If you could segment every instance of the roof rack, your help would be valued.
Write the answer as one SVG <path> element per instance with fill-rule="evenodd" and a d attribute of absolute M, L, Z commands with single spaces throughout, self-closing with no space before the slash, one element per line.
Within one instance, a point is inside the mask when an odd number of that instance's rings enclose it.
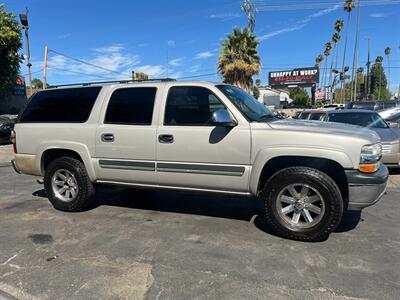
<path fill-rule="evenodd" d="M 82 86 L 84 87 L 94 85 L 105 84 L 109 84 L 118 83 L 120 84 L 144 82 L 171 82 L 176 81 L 176 79 L 168 78 L 160 78 L 162 79 L 158 79 L 138 80 L 125 80 L 107 81 L 89 82 L 75 83 L 67 84 L 53 85 L 48 87 L 47 89 L 48 89 L 71 86 Z"/>

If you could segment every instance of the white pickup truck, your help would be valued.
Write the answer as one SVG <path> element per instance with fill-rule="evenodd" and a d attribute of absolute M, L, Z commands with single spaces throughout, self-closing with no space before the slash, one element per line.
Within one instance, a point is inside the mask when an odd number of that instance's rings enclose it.
<path fill-rule="evenodd" d="M 183 82 L 161 80 L 144 82 L 97 83 L 55 87 L 36 93 L 20 116 L 13 133 L 15 158 L 12 162 L 16 172 L 44 177 L 44 185 L 50 201 L 55 208 L 65 211 L 79 211 L 95 198 L 95 184 L 113 184 L 144 188 L 183 190 L 197 192 L 210 192 L 256 196 L 263 202 L 263 211 L 266 223 L 279 235 L 296 240 L 315 241 L 324 239 L 339 225 L 344 209 L 360 210 L 377 202 L 385 192 L 389 171 L 380 162 L 382 151 L 379 138 L 374 132 L 344 125 L 318 122 L 275 119 L 270 111 L 248 94 L 234 86 L 197 81 Z"/>

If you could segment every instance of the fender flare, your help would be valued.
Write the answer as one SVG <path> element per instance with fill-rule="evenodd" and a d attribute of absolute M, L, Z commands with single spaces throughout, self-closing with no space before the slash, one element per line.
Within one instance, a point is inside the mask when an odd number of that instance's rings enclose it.
<path fill-rule="evenodd" d="M 341 165 L 345 169 L 354 169 L 353 163 L 350 157 L 345 153 L 337 150 L 320 148 L 294 147 L 290 147 L 286 146 L 284 147 L 273 147 L 264 149 L 258 152 L 253 163 L 252 170 L 250 176 L 249 189 L 252 194 L 257 195 L 259 183 L 260 176 L 264 167 L 270 160 L 275 158 L 288 156 L 307 157 L 312 158 L 327 159 L 336 162 Z"/>
<path fill-rule="evenodd" d="M 47 141 L 39 145 L 37 153 L 38 153 L 40 159 L 37 159 L 36 166 L 37 170 L 41 170 L 42 176 L 44 172 L 43 167 L 43 153 L 48 150 L 58 149 L 63 150 L 68 150 L 76 152 L 81 158 L 91 181 L 94 182 L 97 178 L 92 161 L 89 149 L 85 144 L 81 143 L 52 140 L 53 141 Z"/>

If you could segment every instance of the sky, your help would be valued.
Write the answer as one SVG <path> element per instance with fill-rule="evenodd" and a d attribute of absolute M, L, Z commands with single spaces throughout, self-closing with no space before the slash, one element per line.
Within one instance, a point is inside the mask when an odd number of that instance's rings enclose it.
<path fill-rule="evenodd" d="M 241 28 L 247 26 L 247 18 L 240 8 L 241 0 L 150 0 L 146 1 L 130 0 L 100 1 L 96 0 L 0 0 L 7 10 L 16 14 L 23 13 L 28 6 L 30 27 L 29 31 L 33 77 L 42 79 L 43 73 L 44 47 L 50 48 L 47 83 L 56 84 L 90 81 L 129 79 L 132 71 L 145 72 L 153 78 L 169 77 L 176 78 L 221 81 L 221 77 L 217 74 L 216 67 L 221 42 L 235 26 Z M 323 53 L 324 44 L 330 40 L 334 31 L 333 24 L 337 18 L 348 19 L 339 0 L 254 0 L 257 8 L 255 32 L 259 41 L 259 51 L 262 61 L 262 70 L 259 76 L 263 84 L 268 84 L 268 72 L 313 66 L 317 55 Z M 392 92 L 398 91 L 400 79 L 400 0 L 361 0 L 359 66 L 365 66 L 368 51 L 367 38 L 371 39 L 371 56 L 373 60 L 379 55 L 383 56 L 385 47 L 392 47 L 390 78 L 390 87 Z M 355 10 L 351 16 L 349 31 L 349 45 L 346 64 L 351 66 L 354 50 L 356 15 Z M 342 57 L 345 32 L 344 28 L 339 52 Z M 24 64 L 20 69 L 23 76 L 28 72 Z M 70 58 L 74 58 L 87 62 L 92 65 L 84 64 Z M 384 64 L 388 73 L 386 57 Z M 21 52 L 25 53 L 25 45 Z"/>

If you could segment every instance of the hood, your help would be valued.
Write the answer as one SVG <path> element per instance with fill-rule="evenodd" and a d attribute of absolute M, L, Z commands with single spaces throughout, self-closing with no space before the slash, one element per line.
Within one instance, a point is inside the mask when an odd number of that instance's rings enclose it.
<path fill-rule="evenodd" d="M 400 135 L 398 131 L 392 128 L 371 128 L 371 130 L 372 130 L 378 134 L 381 139 L 382 142 L 392 142 L 400 139 Z"/>
<path fill-rule="evenodd" d="M 300 120 L 290 119 L 281 120 L 268 123 L 274 129 L 289 130 L 293 131 L 306 132 L 312 132 L 328 134 L 335 135 L 342 135 L 354 137 L 360 137 L 369 140 L 373 143 L 379 142 L 380 138 L 377 133 L 367 128 L 347 124 L 328 122 L 314 121 Z"/>

